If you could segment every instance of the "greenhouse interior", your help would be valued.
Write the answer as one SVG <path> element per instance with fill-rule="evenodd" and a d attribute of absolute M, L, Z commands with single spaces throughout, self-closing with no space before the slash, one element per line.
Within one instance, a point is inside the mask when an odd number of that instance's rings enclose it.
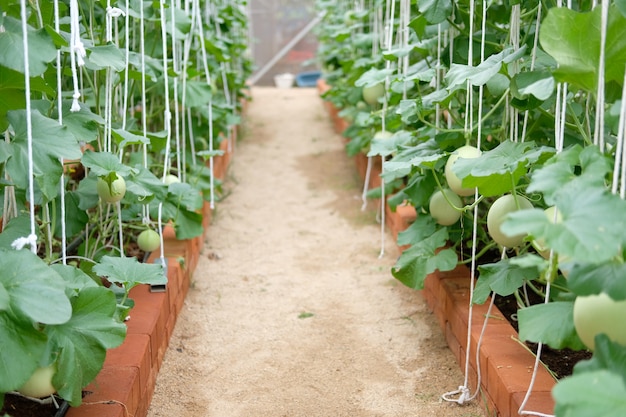
<path fill-rule="evenodd" d="M 565 417 L 626 416 L 626 279 L 626 2 L 622 1 L 272 0 L 1 0 L 0 5 L 0 223 L 0 417 L 414 417 Z"/>

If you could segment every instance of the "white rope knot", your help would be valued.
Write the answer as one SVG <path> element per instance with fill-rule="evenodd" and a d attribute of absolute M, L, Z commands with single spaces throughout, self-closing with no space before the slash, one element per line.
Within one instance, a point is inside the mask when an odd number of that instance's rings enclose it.
<path fill-rule="evenodd" d="M 106 7 L 107 16 L 106 14 L 106 41 L 111 42 L 113 37 L 112 30 L 112 22 L 113 18 L 116 18 L 120 16 L 125 15 L 124 11 L 116 7 L 111 7 L 110 5 Z"/>
<path fill-rule="evenodd" d="M 16 239 L 10 244 L 13 249 L 19 250 L 23 249 L 26 245 L 30 245 L 32 253 L 36 253 L 37 249 L 37 237 L 35 234 L 31 234 L 26 237 L 20 237 Z"/>
<path fill-rule="evenodd" d="M 72 0 L 70 3 L 70 44 L 71 52 L 75 55 L 77 66 L 84 66 L 84 59 L 83 59 L 86 55 L 86 51 L 82 42 L 80 38 L 80 20 L 79 13 L 78 4 L 76 0 Z"/>
<path fill-rule="evenodd" d="M 86 56 L 86 51 L 84 47 L 84 45 L 80 39 L 76 39 L 72 45 L 72 49 L 76 55 L 76 61 L 78 66 L 84 66 L 85 62 L 83 58 Z"/>
<path fill-rule="evenodd" d="M 459 386 L 457 390 L 451 391 L 446 393 L 442 395 L 442 399 L 448 402 L 455 402 L 460 405 L 463 405 L 471 400 L 471 396 L 469 388 L 465 386 Z M 451 397 L 457 395 L 456 394 L 460 395 L 455 399 Z"/>
<path fill-rule="evenodd" d="M 78 100 L 81 96 L 82 95 L 78 92 L 75 92 L 73 95 L 73 99 L 72 104 L 70 110 L 70 112 L 77 112 L 81 110 L 81 108 Z"/>
<path fill-rule="evenodd" d="M 115 7 L 108 6 L 106 9 L 108 15 L 115 18 L 121 16 L 125 16 L 125 12 L 122 9 Z"/>

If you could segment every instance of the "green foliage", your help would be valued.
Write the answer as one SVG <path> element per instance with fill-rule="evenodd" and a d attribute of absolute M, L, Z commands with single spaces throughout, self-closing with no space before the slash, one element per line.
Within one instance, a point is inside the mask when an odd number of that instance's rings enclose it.
<path fill-rule="evenodd" d="M 384 30 L 371 26 L 378 16 L 388 16 L 383 2 L 374 3 L 368 10 L 355 10 L 350 2 L 318 1 L 318 8 L 327 13 L 317 35 L 321 44 L 317 55 L 331 89 L 323 96 L 341 110 L 341 116 L 351 116 L 351 126 L 343 133 L 349 140 L 346 148 L 350 156 L 358 152 L 386 158 L 382 179 L 388 183 L 402 181 L 403 187 L 390 202 L 414 205 L 419 217 L 398 239 L 398 245 L 408 245 L 390 272 L 410 288 L 421 288 L 427 273 L 454 268 L 458 262 L 469 263 L 467 248 L 474 246 L 479 273 L 473 302 L 483 303 L 493 292 L 502 296 L 514 295 L 522 307 L 518 313 L 521 340 L 546 343 L 554 348 L 584 349 L 573 325 L 572 308 L 576 296 L 606 293 L 616 300 L 625 300 L 626 202 L 613 191 L 623 186 L 614 162 L 619 159 L 618 126 L 626 58 L 626 1 L 610 1 L 607 26 L 604 69 L 605 95 L 600 103 L 597 91 L 600 77 L 601 9 L 583 1 L 571 10 L 551 3 L 488 2 L 484 30 L 481 25 L 481 4 L 470 17 L 468 3 L 439 0 L 419 0 L 408 19 L 408 28 L 401 27 L 398 1 L 390 33 L 409 33 L 406 44 L 384 45 L 389 22 L 379 22 Z M 554 392 L 557 416 L 624 415 L 625 380 L 621 364 L 626 347 L 604 344 L 591 362 L 604 365 L 588 368 L 581 363 L 572 377 L 559 382 Z M 451 169 L 465 188 L 478 188 L 478 194 L 464 197 L 461 221 L 441 229 L 425 212 L 433 193 L 448 186 L 443 170 L 449 155 L 460 146 L 480 144 L 481 157 L 456 160 Z M 495 252 L 496 245 L 486 230 L 485 217 L 494 201 L 505 193 L 528 198 L 536 208 L 510 213 L 501 227 L 506 236 L 525 235 L 522 245 L 501 255 Z M 360 103 L 359 87 L 382 83 L 387 86 L 385 106 Z M 547 284 L 553 286 L 546 304 L 529 305 L 524 293 L 532 290 L 544 299 Z M 394 134 L 390 139 L 371 139 L 382 127 Z M 605 112 L 604 126 L 596 126 L 596 110 L 603 105 Z M 549 219 L 543 210 L 555 205 L 559 219 Z M 563 127 L 562 147 L 555 127 L 559 120 Z M 511 35 L 519 32 L 520 44 L 513 43 Z M 542 22 L 537 21 L 537 7 L 541 7 Z M 516 15 L 519 7 L 519 25 L 512 25 Z M 563 83 L 568 82 L 568 93 L 563 96 Z M 470 18 L 474 19 L 474 33 L 470 33 Z M 472 240 L 474 220 L 477 241 Z"/>
<path fill-rule="evenodd" d="M 564 379 L 553 389 L 553 394 L 556 401 L 555 412 L 557 416 L 563 416 L 582 417 L 592 415 L 599 415 L 615 417 L 623 415 L 626 411 L 626 348 L 616 343 L 611 342 L 605 335 L 596 336 L 594 356 L 591 360 L 581 362 L 575 366 L 573 376 Z"/>
<path fill-rule="evenodd" d="M 74 406 L 81 403 L 81 389 L 93 380 L 102 367 L 107 350 L 123 342 L 126 330 L 123 322 L 134 302 L 127 297 L 131 288 L 140 284 L 164 284 L 167 280 L 160 265 L 143 264 L 123 253 L 145 221 L 159 220 L 173 223 L 180 238 L 195 237 L 202 233 L 202 197 L 215 183 L 203 159 L 206 154 L 216 152 L 220 136 L 227 136 L 233 126 L 241 122 L 239 113 L 252 67 L 247 50 L 247 17 L 241 0 L 211 5 L 211 21 L 200 26 L 191 16 L 190 8 L 165 9 L 168 72 L 165 67 L 159 2 L 131 1 L 128 8 L 129 28 L 122 17 L 110 19 L 114 41 L 106 40 L 107 12 L 105 2 L 79 1 L 80 24 L 78 36 L 86 49 L 85 65 L 77 67 L 79 86 L 74 85 L 70 47 L 69 5 L 59 1 L 60 31 L 55 30 L 53 2 L 26 2 L 31 113 L 26 112 L 24 53 L 20 1 L 5 0 L 0 7 L 0 132 L 0 215 L 7 223 L 0 235 L 0 407 L 5 392 L 19 388 L 38 367 L 56 363 L 57 372 L 52 381 L 59 394 Z M 95 189 L 99 177 L 110 183 L 118 175 L 125 178 L 127 192 L 118 207 L 101 202 Z M 37 237 L 38 255 L 11 247 L 16 240 L 33 234 Z M 145 56 L 138 50 L 141 7 L 144 15 Z M 163 183 L 164 175 L 175 172 L 184 183 L 167 186 Z M 185 62 L 173 69 L 172 50 L 185 51 Z M 32 150 L 34 205 L 30 205 L 29 154 Z M 62 243 L 66 245 L 68 265 L 60 263 Z M 209 138 L 208 122 L 213 123 L 213 138 Z M 60 91 L 57 91 L 57 68 L 60 72 Z M 112 284 L 108 289 L 102 285 L 102 277 Z M 74 102 L 75 87 L 79 87 L 80 97 Z M 167 141 L 168 125 L 172 128 L 171 140 Z M 132 34 L 129 45 L 125 45 L 127 32 Z M 214 78 L 205 78 L 204 66 Z M 173 133 L 184 131 L 177 142 Z M 187 110 L 194 121 L 187 125 Z M 64 230 L 66 241 L 60 240 Z"/>

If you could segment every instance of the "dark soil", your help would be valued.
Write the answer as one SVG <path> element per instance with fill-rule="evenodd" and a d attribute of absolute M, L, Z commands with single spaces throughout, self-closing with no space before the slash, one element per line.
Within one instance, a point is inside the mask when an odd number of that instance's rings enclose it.
<path fill-rule="evenodd" d="M 574 365 L 580 361 L 591 358 L 592 353 L 586 350 L 576 351 L 567 348 L 563 349 L 553 349 L 543 344 L 541 356 L 541 360 L 554 375 L 558 379 L 568 376 L 572 374 Z M 517 309 L 517 302 L 514 296 L 510 296 L 506 297 L 496 296 L 495 300 L 495 304 L 502 313 L 516 330 L 518 330 L 518 323 L 516 319 Z M 526 342 L 526 344 L 533 353 L 536 353 L 537 348 L 537 344 Z M 531 302 L 540 302 L 543 300 L 531 300 Z"/>
<path fill-rule="evenodd" d="M 20 396 L 9 394 L 5 395 L 4 408 L 0 409 L 0 415 L 4 416 L 5 413 L 12 417 L 61 417 L 65 415 L 69 405 L 58 397 L 57 402 L 60 408 L 58 410 L 53 403 L 49 404 L 41 404 Z"/>

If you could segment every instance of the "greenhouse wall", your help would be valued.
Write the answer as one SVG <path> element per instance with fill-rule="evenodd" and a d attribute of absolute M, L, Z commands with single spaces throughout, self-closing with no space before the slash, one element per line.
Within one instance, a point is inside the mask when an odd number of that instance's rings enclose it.
<path fill-rule="evenodd" d="M 251 0 L 249 6 L 251 38 L 250 46 L 257 74 L 290 44 L 316 17 L 315 4 L 314 0 Z M 296 75 L 301 72 L 315 70 L 317 69 L 317 64 L 312 62 L 317 48 L 317 41 L 313 31 L 309 31 L 304 37 L 285 52 L 281 58 L 256 80 L 255 85 L 267 86 L 274 85 L 274 76 L 278 74 L 289 73 Z"/>

